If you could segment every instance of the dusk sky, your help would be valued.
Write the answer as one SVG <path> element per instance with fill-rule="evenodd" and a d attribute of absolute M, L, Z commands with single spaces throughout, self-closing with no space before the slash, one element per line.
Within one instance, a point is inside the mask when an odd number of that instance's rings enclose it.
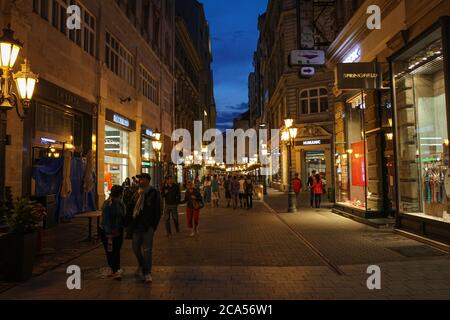
<path fill-rule="evenodd" d="M 267 0 L 229 0 L 225 1 L 211 0 L 202 0 L 210 26 L 211 40 L 212 44 L 215 96 L 217 107 L 217 127 L 222 130 L 232 127 L 232 119 L 248 109 L 248 75 L 253 70 L 252 61 L 258 38 L 257 22 L 259 14 L 265 12 L 267 5 Z"/>

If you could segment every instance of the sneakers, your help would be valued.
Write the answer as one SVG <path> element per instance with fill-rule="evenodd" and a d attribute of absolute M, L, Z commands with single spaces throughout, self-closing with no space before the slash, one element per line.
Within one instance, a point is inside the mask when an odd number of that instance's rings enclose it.
<path fill-rule="evenodd" d="M 153 282 L 152 276 L 149 274 L 145 276 L 145 283 L 150 284 Z"/>

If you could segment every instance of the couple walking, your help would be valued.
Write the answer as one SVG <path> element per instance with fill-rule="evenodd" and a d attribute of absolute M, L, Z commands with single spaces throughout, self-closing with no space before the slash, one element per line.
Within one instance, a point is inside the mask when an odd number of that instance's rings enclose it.
<path fill-rule="evenodd" d="M 130 201 L 126 204 L 123 202 L 124 190 L 123 186 L 114 186 L 111 191 L 110 197 L 105 203 L 102 209 L 102 213 L 101 236 L 105 251 L 109 268 L 108 277 L 117 280 L 122 280 L 121 259 L 121 252 L 126 228 L 128 236 L 132 239 L 132 247 L 138 263 L 138 268 L 134 274 L 147 283 L 152 283 L 152 256 L 154 235 L 158 227 L 161 217 L 161 200 L 160 193 L 154 188 L 150 186 L 151 178 L 148 174 L 137 175 L 139 189 L 133 196 L 129 197 Z"/>

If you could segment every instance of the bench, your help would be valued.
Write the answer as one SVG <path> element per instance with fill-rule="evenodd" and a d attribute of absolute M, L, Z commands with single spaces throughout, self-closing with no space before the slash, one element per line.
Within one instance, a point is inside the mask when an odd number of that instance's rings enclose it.
<path fill-rule="evenodd" d="M 91 242 L 92 240 L 92 220 L 96 218 L 97 224 L 97 235 L 96 240 L 100 239 L 99 238 L 100 219 L 102 215 L 102 211 L 95 211 L 91 212 L 88 212 L 77 215 L 75 218 L 80 219 L 88 219 L 88 237 L 87 241 Z"/>

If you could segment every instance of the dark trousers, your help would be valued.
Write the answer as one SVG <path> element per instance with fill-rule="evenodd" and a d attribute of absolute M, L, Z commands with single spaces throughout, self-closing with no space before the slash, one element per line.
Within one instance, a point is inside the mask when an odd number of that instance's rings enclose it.
<path fill-rule="evenodd" d="M 253 207 L 253 194 L 247 194 L 246 197 L 246 204 L 248 209 L 252 209 Z"/>
<path fill-rule="evenodd" d="M 164 217 L 166 228 L 167 235 L 172 233 L 171 228 L 171 220 L 173 220 L 177 234 L 178 233 L 180 232 L 179 224 L 178 207 L 177 205 L 170 205 L 166 204 L 165 207 L 164 213 Z"/>
<path fill-rule="evenodd" d="M 312 209 L 315 205 L 315 194 L 312 188 L 310 191 L 310 205 Z"/>
<path fill-rule="evenodd" d="M 121 250 L 123 242 L 123 234 L 117 237 L 113 238 L 112 245 L 112 251 L 108 253 L 108 238 L 104 230 L 101 230 L 101 237 L 104 247 L 107 259 L 108 264 L 114 273 L 118 272 L 121 268 Z"/>
<path fill-rule="evenodd" d="M 321 206 L 321 202 L 322 194 L 315 194 L 315 204 L 316 208 L 320 208 Z"/>

